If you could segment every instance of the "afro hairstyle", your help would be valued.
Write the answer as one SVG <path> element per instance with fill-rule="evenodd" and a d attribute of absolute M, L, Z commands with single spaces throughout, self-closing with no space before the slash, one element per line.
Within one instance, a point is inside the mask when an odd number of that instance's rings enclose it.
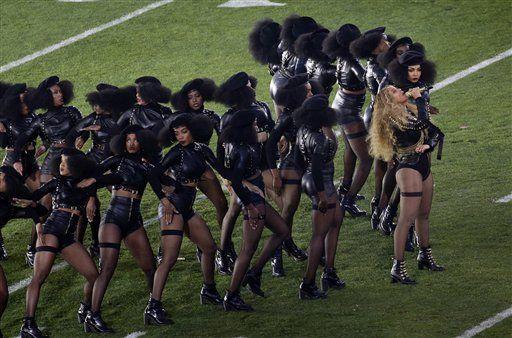
<path fill-rule="evenodd" d="M 152 131 L 144 129 L 138 125 L 130 125 L 124 129 L 117 135 L 112 138 L 110 142 L 110 148 L 115 155 L 123 155 L 127 154 L 126 145 L 126 139 L 127 135 L 131 134 L 135 134 L 138 142 L 141 148 L 140 153 L 143 157 L 154 158 L 161 150 L 158 144 L 157 138 L 155 136 Z"/>
<path fill-rule="evenodd" d="M 336 122 L 336 114 L 333 108 L 329 107 L 329 101 L 327 96 L 322 94 L 315 95 L 305 100 L 301 107 L 297 109 L 293 112 L 293 116 L 294 122 L 297 127 L 304 126 L 314 130 L 326 127 L 333 126 Z"/>
<path fill-rule="evenodd" d="M 304 34 L 303 34 L 297 39 L 294 46 L 295 54 L 300 57 L 311 59 L 318 62 L 330 62 L 332 61 L 328 55 L 324 53 L 322 49 L 322 45 L 329 33 L 329 29 L 321 28 L 313 32 Z"/>
<path fill-rule="evenodd" d="M 145 101 L 149 103 L 150 102 L 167 103 L 170 101 L 172 93 L 170 89 L 160 84 L 152 82 L 139 82 L 136 87 L 137 92 L 141 98 Z"/>
<path fill-rule="evenodd" d="M 250 77 L 245 72 L 240 72 L 231 77 L 219 86 L 214 96 L 216 101 L 230 107 L 247 108 L 255 102 L 256 96 L 254 88 L 255 84 L 252 82 Z M 250 81 L 252 88 L 246 85 L 245 81 Z"/>
<path fill-rule="evenodd" d="M 294 44 L 298 37 L 303 34 L 312 32 L 318 29 L 318 25 L 314 19 L 310 17 L 302 17 L 296 14 L 292 14 L 285 19 L 283 23 L 280 36 L 282 49 L 287 51 L 294 52 Z"/>
<path fill-rule="evenodd" d="M 196 78 L 186 83 L 181 89 L 181 90 L 175 93 L 171 97 L 171 103 L 176 110 L 183 112 L 187 111 L 189 109 L 188 102 L 188 95 L 191 91 L 195 90 L 199 92 L 205 102 L 212 100 L 217 89 L 217 87 L 213 79 L 205 78 Z"/>
<path fill-rule="evenodd" d="M 377 48 L 380 42 L 384 36 L 383 30 L 373 29 L 364 33 L 358 38 L 351 42 L 350 47 L 350 52 L 354 57 L 358 58 L 367 59 L 371 57 L 374 49 Z"/>
<path fill-rule="evenodd" d="M 128 90 L 124 88 L 119 89 L 104 89 L 99 91 L 91 92 L 86 95 L 86 100 L 91 106 L 98 105 L 104 110 L 113 114 L 114 118 L 117 118 L 123 112 L 127 110 L 135 104 L 135 99 Z"/>
<path fill-rule="evenodd" d="M 62 156 L 67 156 L 68 160 L 67 159 L 68 168 L 70 172 L 70 176 L 76 179 L 82 179 L 87 178 L 93 176 L 95 168 L 95 161 L 91 160 L 82 152 L 74 148 L 65 148 L 60 155 L 52 159 L 50 164 L 50 168 L 52 175 L 56 177 L 60 177 L 60 172 L 59 168 L 62 160 Z"/>
<path fill-rule="evenodd" d="M 408 65 L 400 64 L 399 59 L 395 59 L 390 62 L 387 68 L 391 79 L 398 87 L 403 88 L 409 87 L 411 84 L 407 78 L 408 74 Z M 436 66 L 434 62 L 424 59 L 420 64 L 421 68 L 421 72 L 420 81 L 428 85 L 434 85 L 437 74 Z"/>
<path fill-rule="evenodd" d="M 280 105 L 293 110 L 301 106 L 306 98 L 307 94 L 307 90 L 306 85 L 308 82 L 308 78 L 307 74 L 300 74 L 292 77 L 288 79 L 282 88 L 276 92 L 275 99 L 276 104 Z"/>
<path fill-rule="evenodd" d="M 249 52 L 258 63 L 263 64 L 273 63 L 274 64 L 279 64 L 281 60 L 279 55 L 278 46 L 280 42 L 281 25 L 271 19 L 267 18 L 256 22 L 252 30 L 249 35 Z"/>
<path fill-rule="evenodd" d="M 56 76 L 52 76 L 42 81 L 37 88 L 37 90 L 33 92 L 29 99 L 32 103 L 35 109 L 43 108 L 48 109 L 54 108 L 53 97 L 50 88 L 55 85 L 59 86 L 62 92 L 63 98 L 63 105 L 69 104 L 74 97 L 74 86 L 72 82 L 68 80 L 61 80 Z"/>
<path fill-rule="evenodd" d="M 166 147 L 177 141 L 174 132 L 173 128 L 183 127 L 183 126 L 187 128 L 191 134 L 194 142 L 208 144 L 213 134 L 213 122 L 206 116 L 201 114 L 183 113 L 177 116 L 159 132 L 159 140 L 160 144 Z"/>

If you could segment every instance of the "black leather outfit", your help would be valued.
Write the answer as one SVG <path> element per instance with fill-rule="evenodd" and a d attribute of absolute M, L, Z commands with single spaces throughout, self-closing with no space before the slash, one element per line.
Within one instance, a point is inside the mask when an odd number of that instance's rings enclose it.
<path fill-rule="evenodd" d="M 51 175 L 50 163 L 55 157 L 60 156 L 68 133 L 78 122 L 82 117 L 81 113 L 76 107 L 70 106 L 61 106 L 63 107 L 53 108 L 45 113 L 37 116 L 31 123 L 29 128 L 19 135 L 14 146 L 14 158 L 21 161 L 23 149 L 30 140 L 34 140 L 39 135 L 48 151 L 41 167 L 41 173 Z M 84 132 L 80 135 L 85 141 L 88 137 L 88 133 Z"/>
<path fill-rule="evenodd" d="M 316 202 L 318 193 L 324 190 L 327 198 L 337 193 L 334 184 L 334 159 L 337 149 L 336 143 L 332 140 L 323 134 L 322 129 L 314 130 L 310 130 L 307 126 L 303 126 L 298 130 L 296 143 L 298 147 L 297 161 L 303 164 L 305 169 L 305 173 L 302 178 L 302 188 L 314 202 Z"/>
<path fill-rule="evenodd" d="M 134 107 L 124 112 L 119 118 L 117 123 L 121 131 L 129 125 L 138 125 L 145 129 L 150 129 L 156 136 L 164 125 L 164 121 L 172 115 L 172 110 L 168 107 L 153 102 L 143 106 L 136 104 Z"/>
<path fill-rule="evenodd" d="M 110 157 L 105 160 L 98 165 L 97 172 L 98 176 L 109 170 L 114 174 L 109 180 L 102 179 L 102 184 L 113 184 L 113 190 L 123 190 L 128 191 L 139 196 L 143 195 L 146 186 L 148 181 L 159 200 L 165 196 L 158 176 L 155 167 L 149 163 L 144 162 L 139 154 L 126 154 L 122 156 L 118 155 Z M 142 216 L 140 212 L 140 207 L 141 199 L 132 198 L 117 196 L 113 196 L 101 224 L 112 223 L 119 227 L 123 238 L 143 226 Z"/>
<path fill-rule="evenodd" d="M 201 109 L 197 110 L 193 110 L 191 109 L 187 110 L 187 112 L 197 114 L 201 114 L 206 116 L 210 119 L 212 123 L 217 136 L 220 134 L 220 123 L 221 119 L 219 115 L 214 111 L 207 109 L 204 108 L 204 105 Z"/>
<path fill-rule="evenodd" d="M 16 141 L 20 135 L 30 128 L 37 116 L 34 112 L 29 112 L 28 114 L 15 120 L 7 119 L 0 119 L 0 121 L 4 124 L 6 131 L 5 133 L 0 133 L 0 147 L 7 148 L 5 154 L 2 165 L 12 166 L 20 158 L 23 166 L 23 179 L 27 178 L 39 170 L 39 166 L 35 157 L 35 146 L 36 148 L 35 136 L 30 137 L 20 150 L 20 157 L 16 159 L 16 155 L 14 149 Z"/>
<path fill-rule="evenodd" d="M 285 83 L 287 79 L 299 74 L 307 73 L 306 64 L 308 58 L 300 58 L 288 51 L 283 51 L 282 56 L 282 62 L 279 68 L 273 75 L 270 85 L 270 95 L 273 101 L 277 92 Z"/>
<path fill-rule="evenodd" d="M 98 114 L 94 112 L 82 119 L 71 129 L 66 138 L 66 144 L 69 146 L 73 146 L 76 139 L 80 134 L 82 129 L 96 124 L 102 128 L 97 131 L 91 131 L 92 139 L 92 146 L 86 154 L 88 158 L 97 163 L 99 163 L 107 158 L 111 156 L 110 145 L 110 141 L 113 136 L 117 135 L 120 131 L 115 119 L 109 114 Z"/>
<path fill-rule="evenodd" d="M 365 70 L 361 64 L 357 59 L 352 58 L 350 59 L 338 59 L 336 71 L 336 75 L 339 87 L 331 107 L 336 110 L 337 114 L 338 123 L 342 125 L 357 122 L 363 122 L 362 118 L 360 114 L 365 100 L 365 93 L 356 95 L 346 93 L 342 90 L 345 89 L 351 91 L 359 91 L 365 88 Z"/>
<path fill-rule="evenodd" d="M 409 122 L 405 125 L 392 119 L 393 131 L 396 139 L 395 148 L 395 152 L 399 162 L 397 171 L 403 168 L 410 168 L 419 172 L 422 176 L 423 180 L 427 179 L 430 173 L 430 161 L 429 154 L 439 142 L 442 142 L 444 135 L 437 127 L 430 122 L 427 102 L 422 96 L 414 101 L 418 109 L 418 116 L 411 115 Z M 431 147 L 425 152 L 420 154 L 415 152 L 415 148 L 426 143 Z"/>
<path fill-rule="evenodd" d="M 308 59 L 305 66 L 306 66 L 307 72 L 309 79 L 314 80 L 321 84 L 324 90 L 325 95 L 329 96 L 332 91 L 333 87 L 336 83 L 337 80 L 336 75 L 336 66 L 330 63 L 329 61 L 321 62 L 310 59 Z"/>
<path fill-rule="evenodd" d="M 371 100 L 365 111 L 364 118 L 365 126 L 369 131 L 374 106 L 375 98 L 380 89 L 381 89 L 388 84 L 387 70 L 381 68 L 376 59 L 376 56 L 373 56 L 368 59 L 366 71 L 366 80 L 367 86 L 371 94 Z"/>
<path fill-rule="evenodd" d="M 59 242 L 59 251 L 75 242 L 75 232 L 80 216 L 74 214 L 69 212 L 57 209 L 62 208 L 77 210 L 82 210 L 83 206 L 87 204 L 88 199 L 95 194 L 94 189 L 90 188 L 77 188 L 76 185 L 81 180 L 71 177 L 58 176 L 53 178 L 42 186 L 32 194 L 32 200 L 37 201 L 47 194 L 51 193 L 52 199 L 52 211 L 45 223 L 43 227 L 43 234 L 51 234 L 57 237 Z"/>
<path fill-rule="evenodd" d="M 184 186 L 179 184 L 199 183 L 204 172 L 209 168 L 209 165 L 213 167 L 224 176 L 228 176 L 225 170 L 220 164 L 215 157 L 212 151 L 207 145 L 200 143 L 192 143 L 186 146 L 179 144 L 172 147 L 164 157 L 159 168 L 159 176 L 169 169 L 173 174 L 180 187 L 174 192 L 166 196 L 181 214 L 185 223 L 194 216 L 193 204 L 194 204 L 197 189 L 194 187 Z M 163 218 L 163 211 L 161 203 L 159 206 L 159 218 Z M 165 181 L 163 185 L 167 185 Z"/>
<path fill-rule="evenodd" d="M 275 127 L 271 132 L 266 145 L 266 155 L 270 170 L 277 168 L 276 161 L 276 155 L 278 151 L 278 142 L 283 135 L 288 143 L 288 151 L 281 160 L 279 165 L 279 169 L 284 169 L 295 170 L 301 173 L 302 169 L 295 161 L 296 144 L 296 140 L 298 129 L 294 123 L 291 109 L 285 108 L 279 117 Z M 284 180 L 282 184 L 285 184 Z"/>

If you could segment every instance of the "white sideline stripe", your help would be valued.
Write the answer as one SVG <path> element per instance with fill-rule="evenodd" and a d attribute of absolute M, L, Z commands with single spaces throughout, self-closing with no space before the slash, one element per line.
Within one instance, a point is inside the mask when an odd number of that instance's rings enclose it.
<path fill-rule="evenodd" d="M 276 6 L 284 6 L 287 4 L 285 3 L 280 3 L 272 2 L 268 0 L 231 0 L 222 4 L 218 5 L 218 7 L 225 8 L 234 8 L 255 7 Z"/>
<path fill-rule="evenodd" d="M 146 334 L 146 332 L 144 331 L 136 331 L 138 332 L 134 332 L 129 334 L 124 338 L 137 338 L 142 336 Z"/>
<path fill-rule="evenodd" d="M 512 194 L 510 194 L 505 196 L 501 198 L 500 198 L 495 201 L 497 203 L 506 203 L 512 200 Z"/>
<path fill-rule="evenodd" d="M 483 61 L 456 74 L 451 76 L 436 84 L 432 90 L 432 92 L 441 89 L 450 84 L 475 72 L 492 64 L 508 57 L 512 55 L 512 48 L 489 59 Z"/>
<path fill-rule="evenodd" d="M 478 325 L 466 331 L 462 334 L 455 338 L 468 338 L 472 337 L 489 328 L 509 317 L 512 316 L 512 307 L 507 309 L 486 320 L 482 322 Z"/>
<path fill-rule="evenodd" d="M 11 294 L 17 291 L 26 287 L 31 283 L 32 277 L 31 277 L 24 279 L 8 287 L 8 293 Z M 62 269 L 68 265 L 66 262 L 62 262 L 53 266 L 52 271 L 53 272 L 58 271 Z"/>
<path fill-rule="evenodd" d="M 0 73 L 3 73 L 11 69 L 19 66 L 47 54 L 74 43 L 109 28 L 120 24 L 143 14 L 147 12 L 167 4 L 175 0 L 161 0 L 148 5 L 125 15 L 119 18 L 86 31 L 82 33 L 69 38 L 22 58 L 9 63 L 0 67 Z"/>

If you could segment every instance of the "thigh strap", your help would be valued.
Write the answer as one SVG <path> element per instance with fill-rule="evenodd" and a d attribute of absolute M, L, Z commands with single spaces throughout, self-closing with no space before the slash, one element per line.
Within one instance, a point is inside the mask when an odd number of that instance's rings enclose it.
<path fill-rule="evenodd" d="M 299 185 L 301 184 L 301 180 L 299 179 L 288 179 L 282 178 L 284 179 L 281 179 L 283 185 Z"/>
<path fill-rule="evenodd" d="M 169 229 L 171 230 L 161 230 L 161 236 L 176 236 L 183 237 L 183 231 L 181 230 Z"/>
<path fill-rule="evenodd" d="M 56 254 L 59 253 L 59 249 L 51 246 L 38 246 L 40 247 L 36 247 L 36 252 L 51 252 Z"/>
<path fill-rule="evenodd" d="M 422 196 L 422 192 L 421 191 L 419 192 L 402 192 L 401 190 L 400 194 L 401 196 L 406 197 L 420 197 Z"/>
<path fill-rule="evenodd" d="M 347 139 L 354 139 L 363 137 L 367 135 L 367 131 L 365 130 L 355 133 L 346 135 Z"/>
<path fill-rule="evenodd" d="M 334 209 L 336 207 L 336 203 L 331 203 L 327 205 L 327 210 L 332 209 Z M 318 210 L 318 206 L 317 204 L 313 204 L 312 206 L 312 210 Z"/>
<path fill-rule="evenodd" d="M 101 242 L 98 244 L 100 248 L 111 248 L 113 249 L 120 250 L 120 243 L 113 243 L 105 242 Z"/>

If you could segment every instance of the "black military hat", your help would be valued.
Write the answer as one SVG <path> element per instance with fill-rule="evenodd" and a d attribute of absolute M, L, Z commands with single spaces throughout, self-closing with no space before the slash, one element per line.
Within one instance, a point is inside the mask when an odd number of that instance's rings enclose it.
<path fill-rule="evenodd" d="M 114 90 L 119 89 L 118 87 L 110 84 L 104 83 L 100 83 L 96 85 L 96 89 L 97 91 L 101 91 L 109 89 L 113 89 Z"/>
<path fill-rule="evenodd" d="M 47 89 L 59 83 L 60 81 L 59 77 L 57 76 L 50 76 L 41 82 L 38 87 L 39 90 L 46 89 Z"/>
<path fill-rule="evenodd" d="M 249 81 L 249 75 L 245 72 L 239 72 L 229 78 L 224 84 L 224 86 L 225 90 L 229 91 L 233 91 L 247 85 Z"/>
<path fill-rule="evenodd" d="M 144 76 L 137 78 L 135 81 L 136 84 L 147 83 L 153 83 L 159 85 L 161 85 L 161 81 L 155 77 L 153 76 Z"/>
<path fill-rule="evenodd" d="M 354 40 L 361 36 L 361 33 L 359 29 L 356 25 L 348 23 L 341 26 L 336 33 L 336 40 L 339 44 L 343 46 L 347 46 Z"/>
<path fill-rule="evenodd" d="M 398 60 L 399 64 L 406 66 L 418 65 L 423 63 L 425 59 L 425 55 L 422 53 L 418 51 L 414 50 L 411 50 L 407 51 L 403 54 L 399 56 Z"/>

